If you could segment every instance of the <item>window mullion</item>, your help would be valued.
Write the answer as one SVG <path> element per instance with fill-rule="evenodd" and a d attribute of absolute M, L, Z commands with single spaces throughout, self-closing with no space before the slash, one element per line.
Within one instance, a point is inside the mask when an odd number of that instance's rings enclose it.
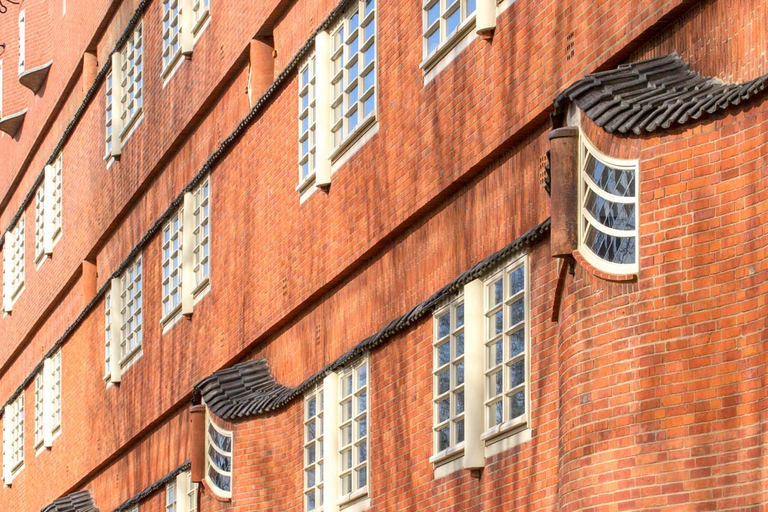
<path fill-rule="evenodd" d="M 112 55 L 111 65 L 112 67 L 112 94 L 111 119 L 112 127 L 111 156 L 120 156 L 122 147 L 122 130 L 123 126 L 122 117 L 122 103 L 121 99 L 123 94 L 122 88 L 123 76 L 122 68 L 123 62 L 122 51 L 115 51 Z"/>
<path fill-rule="evenodd" d="M 332 372 L 325 376 L 323 383 L 323 430 L 324 434 L 323 439 L 324 446 L 323 451 L 324 455 L 323 478 L 323 500 L 325 512 L 338 512 L 339 508 L 337 503 L 339 498 L 338 488 L 339 476 L 339 452 L 338 448 L 339 432 L 338 416 L 339 412 L 339 375 Z"/>
<path fill-rule="evenodd" d="M 121 311 L 122 307 L 122 287 L 120 278 L 113 278 L 110 283 L 111 289 L 111 306 L 110 310 L 111 314 L 110 323 L 111 340 L 110 345 L 110 382 L 114 384 L 121 382 L 120 349 L 122 341 L 122 315 Z"/>
<path fill-rule="evenodd" d="M 194 27 L 194 23 L 193 0 L 179 0 L 181 12 L 181 49 L 183 56 L 191 55 L 193 51 L 194 39 L 193 29 Z"/>
<path fill-rule="evenodd" d="M 187 315 L 191 315 L 193 311 L 193 303 L 195 283 L 194 267 L 193 260 L 194 256 L 195 242 L 194 238 L 195 234 L 195 214 L 194 195 L 191 191 L 184 194 L 183 207 L 182 232 L 182 280 L 181 284 L 182 304 L 182 314 Z"/>
<path fill-rule="evenodd" d="M 464 324 L 465 348 L 464 360 L 465 364 L 465 375 L 464 379 L 465 401 L 464 415 L 465 421 L 465 444 L 464 467 L 468 469 L 479 469 L 484 467 L 484 446 L 481 436 L 484 429 L 485 407 L 484 401 L 476 397 L 485 397 L 485 353 L 484 332 L 485 316 L 484 307 L 485 285 L 481 279 L 476 279 L 464 286 L 464 309 L 465 313 Z"/>

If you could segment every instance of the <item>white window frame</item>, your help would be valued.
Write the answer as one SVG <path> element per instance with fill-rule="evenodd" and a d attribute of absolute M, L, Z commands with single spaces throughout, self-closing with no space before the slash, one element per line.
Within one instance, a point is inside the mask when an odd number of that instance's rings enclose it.
<path fill-rule="evenodd" d="M 211 18 L 211 0 L 191 0 L 192 24 L 192 28 L 191 32 L 196 41 L 200 36 L 207 25 Z"/>
<path fill-rule="evenodd" d="M 191 215 L 185 219 L 187 223 L 191 222 L 192 244 L 193 273 L 194 277 L 192 291 L 194 301 L 201 298 L 206 287 L 210 282 L 210 243 L 211 227 L 210 214 L 211 192 L 211 179 L 208 175 L 195 189 L 192 193 L 192 204 Z"/>
<path fill-rule="evenodd" d="M 123 273 L 110 281 L 110 288 L 105 298 L 105 380 L 110 384 L 116 384 L 121 382 L 123 372 L 136 361 L 140 358 L 143 353 L 143 266 L 143 255 L 138 255 Z M 125 330 L 130 330 L 132 335 L 136 342 L 132 344 L 130 340 L 126 340 Z"/>
<path fill-rule="evenodd" d="M 63 168 L 63 153 L 59 152 L 52 165 L 46 165 L 44 169 L 44 178 L 43 182 L 36 191 L 35 216 L 35 244 L 34 261 L 38 269 L 45 260 L 45 256 L 50 256 L 62 235 L 62 190 Z"/>
<path fill-rule="evenodd" d="M 206 407 L 206 424 L 205 481 L 214 494 L 220 498 L 231 499 L 232 495 L 234 468 L 234 439 L 233 432 L 225 429 L 217 425 L 213 420 L 209 410 Z M 218 446 L 211 438 L 210 429 L 212 428 L 220 435 L 230 440 L 230 451 L 228 452 Z M 229 459 L 229 471 L 224 470 L 214 463 L 213 463 L 209 454 L 211 448 L 220 455 Z M 229 490 L 223 489 L 213 482 L 209 474 L 210 470 L 222 476 L 230 478 Z"/>
<path fill-rule="evenodd" d="M 640 200 L 639 160 L 625 160 L 609 157 L 598 150 L 580 129 L 579 136 L 579 183 L 578 187 L 579 215 L 579 242 L 578 246 L 580 254 L 594 267 L 605 272 L 616 275 L 630 275 L 639 273 L 640 243 L 639 231 L 640 217 Z M 588 190 L 605 200 L 618 204 L 634 204 L 635 226 L 634 230 L 621 230 L 607 227 L 589 213 L 584 205 Z M 587 229 L 588 225 L 610 236 L 625 238 L 635 238 L 635 262 L 628 264 L 610 262 L 597 255 L 586 243 Z M 634 172 L 634 196 L 621 196 L 613 194 L 604 190 L 587 176 L 586 167 L 590 155 L 598 162 L 606 166 L 617 170 Z"/>
<path fill-rule="evenodd" d="M 529 333 L 530 327 L 529 314 L 529 266 L 523 257 L 514 261 L 485 279 L 485 388 L 485 437 L 489 438 L 501 433 L 524 427 L 529 423 L 530 409 L 530 364 Z M 513 396 L 519 396 L 518 392 L 523 394 L 524 414 L 514 417 L 510 416 L 511 407 L 509 403 Z M 523 339 L 523 353 L 510 354 L 510 339 L 521 332 Z M 520 268 L 522 272 L 523 282 L 521 291 L 512 293 L 510 279 Z M 522 384 L 512 384 L 510 372 L 513 366 L 519 368 L 518 363 L 522 362 L 523 377 Z M 514 304 L 519 304 L 522 308 L 522 320 L 514 324 L 510 324 L 510 307 Z M 501 404 L 502 417 L 500 421 L 492 423 L 490 417 L 492 410 L 498 409 L 496 404 Z M 500 303 L 495 302 L 496 284 L 502 283 L 502 296 Z M 500 395 L 493 392 L 493 388 L 498 388 L 495 379 L 501 371 L 502 379 Z M 501 359 L 497 364 L 496 349 L 500 345 L 502 350 Z M 496 324 L 500 312 L 502 323 L 500 332 Z"/>
<path fill-rule="evenodd" d="M 176 475 L 175 479 L 168 483 L 166 487 L 166 511 L 171 511 L 168 509 L 169 501 L 167 492 L 169 487 L 173 484 L 175 495 L 175 507 L 172 512 L 198 512 L 198 484 L 191 481 L 191 471 L 185 471 Z"/>
<path fill-rule="evenodd" d="M 435 433 L 444 423 L 439 422 L 436 409 L 433 421 L 433 455 L 430 459 L 435 468 L 435 477 L 439 478 L 461 469 L 477 470 L 485 467 L 485 458 L 494 455 L 531 439 L 530 374 L 530 270 L 528 254 L 520 254 L 512 257 L 488 276 L 475 279 L 464 286 L 460 295 L 436 310 L 434 317 L 433 352 L 437 358 L 437 348 L 449 338 L 439 335 L 439 320 L 446 312 L 451 311 L 451 343 L 461 331 L 453 318 L 459 305 L 463 303 L 464 309 L 464 439 L 463 444 L 455 443 L 446 450 L 439 451 Z M 489 302 L 489 287 L 499 278 L 503 279 L 505 293 L 511 285 L 510 278 L 517 269 L 522 269 L 523 289 L 515 295 L 503 294 L 502 302 L 505 322 L 508 315 L 508 305 L 519 300 L 523 300 L 523 322 L 513 325 L 504 324 L 502 332 L 502 342 L 504 346 L 509 345 L 513 333 L 522 332 L 524 343 L 522 356 L 518 353 L 503 360 L 504 374 L 505 379 L 509 378 L 507 362 L 511 364 L 524 357 L 524 371 L 525 415 L 491 426 L 488 421 L 488 405 L 495 401 L 489 400 L 490 392 L 488 376 L 493 368 L 489 368 L 488 347 L 496 339 L 488 336 L 488 315 L 496 312 Z M 508 388 L 506 379 L 502 396 L 515 394 L 521 388 Z M 437 381 L 433 375 L 433 388 L 436 398 L 444 396 L 437 388 Z M 459 360 L 452 349 L 450 365 Z M 451 375 L 451 389 L 458 389 Z M 452 412 L 451 421 L 459 416 Z M 447 365 L 441 365 L 437 368 L 443 370 Z"/>
<path fill-rule="evenodd" d="M 105 159 L 110 163 L 113 157 L 119 157 L 125 144 L 143 119 L 144 47 L 143 20 L 138 23 L 128 40 L 120 50 L 113 53 L 111 59 L 111 69 L 107 75 L 105 82 L 105 94 L 106 98 L 105 115 L 105 140 L 106 152 Z"/>
<path fill-rule="evenodd" d="M 423 27 L 422 38 L 424 59 L 421 67 L 427 71 L 462 39 L 474 29 L 478 3 L 484 2 L 475 0 L 425 0 L 422 9 Z M 448 34 L 448 18 L 458 11 L 459 15 L 459 21 L 454 30 Z M 429 37 L 435 34 L 439 34 L 439 40 L 431 52 L 429 46 Z M 430 23 L 430 11 L 437 7 L 437 18 Z M 470 12 L 471 5 L 474 4 L 474 9 Z"/>
<path fill-rule="evenodd" d="M 182 307 L 182 279 L 183 237 L 184 209 L 183 207 L 176 211 L 163 227 L 161 234 L 161 249 L 162 259 L 161 266 L 162 280 L 161 284 L 162 290 L 162 324 L 167 325 L 169 321 L 175 317 Z"/>
<path fill-rule="evenodd" d="M 14 401 L 9 403 L 6 408 L 3 420 L 3 475 L 5 485 L 10 485 L 17 474 L 23 470 L 24 466 L 24 393 L 22 392 Z"/>
<path fill-rule="evenodd" d="M 434 454 L 432 458 L 433 462 L 463 452 L 465 435 L 465 410 L 466 397 L 464 381 L 465 365 L 464 304 L 462 295 L 436 311 L 433 316 L 434 331 L 433 336 L 433 449 Z M 448 373 L 448 387 L 443 392 L 440 388 L 441 376 Z M 441 449 L 441 432 L 448 430 L 448 445 Z M 448 402 L 448 417 L 442 418 L 441 404 Z M 443 353 L 444 346 L 448 348 L 448 354 Z M 460 440 L 458 431 L 462 432 Z M 447 319 L 447 326 L 443 321 Z"/>
<path fill-rule="evenodd" d="M 315 172 L 317 156 L 316 128 L 317 120 L 317 113 L 316 56 L 313 52 L 299 68 L 299 98 L 298 131 L 299 159 L 298 163 L 299 183 L 297 190 L 301 192 L 310 186 L 315 180 Z"/>
<path fill-rule="evenodd" d="M 304 405 L 304 469 L 303 473 L 304 489 L 304 509 L 308 512 L 322 512 L 324 508 L 324 483 L 323 479 L 324 451 L 324 418 L 325 402 L 322 382 L 305 394 Z M 314 403 L 314 408 L 310 405 Z"/>
<path fill-rule="evenodd" d="M 184 6 L 182 0 L 162 0 L 162 77 L 166 79 L 173 70 L 175 65 L 180 59 L 182 55 L 182 43 L 183 21 L 182 11 Z"/>
<path fill-rule="evenodd" d="M 305 512 L 337 512 L 341 510 L 348 512 L 358 512 L 370 508 L 370 482 L 371 376 L 370 354 L 366 354 L 338 370 L 327 374 L 322 381 L 305 394 L 303 418 L 304 426 L 302 437 L 305 442 L 303 473 L 304 483 L 302 487 Z M 308 485 L 306 469 L 310 468 L 306 451 L 309 445 L 306 427 L 311 419 L 308 414 L 307 404 L 310 399 L 322 395 L 322 416 L 314 418 L 322 421 L 322 438 L 318 437 L 315 442 L 322 445 L 322 485 L 313 488 L 322 492 L 322 499 L 316 499 L 316 509 L 309 510 L 307 496 L 312 489 Z M 366 486 L 354 490 L 350 493 L 342 494 L 342 477 L 349 475 L 355 476 L 355 471 L 365 466 L 366 472 Z M 362 464 L 354 459 L 360 452 L 356 449 L 352 448 L 353 464 L 351 469 L 342 470 L 342 458 L 349 448 L 365 444 L 366 460 Z M 364 366 L 366 370 L 366 384 L 359 388 L 354 384 L 352 395 L 343 394 L 343 380 L 353 374 L 353 384 L 357 383 L 357 371 Z M 360 397 L 363 392 L 366 396 L 366 411 L 355 411 L 356 398 L 352 399 L 353 413 L 351 418 L 345 418 L 341 410 L 351 397 Z M 343 437 L 344 428 L 353 427 L 352 443 L 345 443 Z M 359 422 L 364 416 L 366 427 L 365 437 L 358 436 Z"/>
<path fill-rule="evenodd" d="M 34 447 L 37 453 L 52 446 L 53 440 L 61 434 L 62 390 L 62 352 L 60 348 L 53 354 L 44 360 L 43 365 L 35 379 L 34 397 L 35 401 L 34 414 L 35 418 L 34 433 Z"/>
<path fill-rule="evenodd" d="M 25 8 L 19 12 L 18 30 L 19 32 L 19 50 L 18 73 L 20 75 L 25 71 L 26 51 L 26 32 L 25 27 L 26 23 Z"/>
<path fill-rule="evenodd" d="M 177 507 L 178 497 L 176 485 L 176 480 L 172 480 L 166 484 L 166 497 L 165 508 L 166 512 L 178 512 Z"/>
<path fill-rule="evenodd" d="M 23 212 L 13 229 L 6 232 L 3 250 L 3 298 L 4 296 L 3 306 L 5 312 L 11 312 L 13 306 L 21 295 L 25 288 L 25 212 Z"/>

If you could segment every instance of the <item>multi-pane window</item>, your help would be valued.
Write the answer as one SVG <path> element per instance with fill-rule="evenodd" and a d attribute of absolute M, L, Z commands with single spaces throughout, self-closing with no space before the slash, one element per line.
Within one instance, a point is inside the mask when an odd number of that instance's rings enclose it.
<path fill-rule="evenodd" d="M 4 416 L 4 437 L 3 441 L 4 453 L 4 479 L 6 484 L 10 484 L 12 479 L 22 468 L 24 461 L 24 395 L 23 393 L 7 405 Z"/>
<path fill-rule="evenodd" d="M 182 236 L 183 208 L 180 208 L 165 225 L 162 234 L 162 261 L 163 317 L 167 318 L 176 312 L 181 305 L 182 273 Z"/>
<path fill-rule="evenodd" d="M 210 178 L 208 177 L 200 183 L 193 193 L 194 197 L 194 208 L 193 212 L 194 232 L 193 266 L 195 289 L 207 282 L 210 276 L 210 214 L 209 210 L 210 196 Z"/>
<path fill-rule="evenodd" d="M 316 147 L 315 135 L 316 131 L 316 74 L 315 70 L 316 58 L 313 54 L 302 67 L 299 72 L 299 185 L 304 184 L 313 176 L 315 169 Z"/>
<path fill-rule="evenodd" d="M 198 483 L 192 481 L 191 472 L 187 471 L 183 476 L 187 483 L 186 498 L 187 512 L 198 512 Z"/>
<path fill-rule="evenodd" d="M 112 298 L 111 291 L 107 291 L 105 295 L 105 333 L 104 337 L 105 355 L 105 375 L 104 379 L 107 380 L 111 377 L 112 352 L 113 348 L 112 343 L 113 332 L 112 327 L 112 320 L 113 316 L 112 305 Z"/>
<path fill-rule="evenodd" d="M 163 16 L 162 20 L 163 24 L 163 32 L 162 36 L 163 44 L 163 72 L 169 70 L 173 64 L 181 54 L 181 32 L 182 28 L 181 5 L 181 0 L 163 0 Z"/>
<path fill-rule="evenodd" d="M 105 110 L 106 116 L 105 127 L 106 155 L 108 156 L 112 154 L 113 144 L 113 139 L 115 136 L 113 129 L 115 112 L 113 112 L 114 103 L 113 92 L 113 74 L 110 70 L 107 75 L 105 80 L 106 98 Z"/>
<path fill-rule="evenodd" d="M 47 181 L 50 186 L 49 196 L 51 202 L 50 206 L 51 210 L 49 214 L 50 220 L 50 236 L 54 242 L 62 230 L 62 185 L 63 163 L 63 153 L 59 152 L 51 167 L 46 169 L 49 175 Z"/>
<path fill-rule="evenodd" d="M 175 481 L 170 481 L 166 486 L 166 503 L 165 508 L 166 512 L 177 512 L 177 506 L 176 485 Z"/>
<path fill-rule="evenodd" d="M 223 429 L 215 424 L 213 420 L 209 417 L 207 430 L 206 467 L 206 481 L 216 495 L 227 498 L 231 497 L 232 461 L 232 454 L 233 450 L 232 439 L 232 432 Z"/>
<path fill-rule="evenodd" d="M 332 66 L 331 87 L 332 135 L 333 147 L 337 148 L 376 114 L 376 19 L 375 0 L 358 0 L 344 16 L 342 20 L 331 33 L 331 60 Z"/>
<path fill-rule="evenodd" d="M 35 264 L 39 263 L 45 255 L 45 183 L 41 183 L 37 189 L 35 196 Z"/>
<path fill-rule="evenodd" d="M 638 234 L 639 214 L 638 209 L 637 162 L 613 159 L 602 154 L 582 135 L 580 156 L 581 176 L 579 189 L 580 211 L 580 247 L 582 254 L 589 262 L 602 269 L 615 274 L 630 274 L 638 271 Z"/>
<path fill-rule="evenodd" d="M 464 375 L 465 366 L 464 357 L 465 350 L 464 329 L 464 301 L 457 300 L 437 312 L 435 316 L 434 369 L 434 451 L 439 454 L 464 442 L 465 424 L 464 420 L 465 406 Z"/>
<path fill-rule="evenodd" d="M 120 279 L 121 288 L 120 299 L 120 315 L 121 319 L 120 332 L 120 363 L 122 367 L 129 362 L 133 355 L 137 353 L 141 346 L 143 338 L 143 309 L 142 305 L 143 297 L 142 290 L 143 286 L 142 279 L 142 260 L 140 256 L 125 270 Z"/>
<path fill-rule="evenodd" d="M 50 369 L 47 376 L 50 388 L 50 427 L 52 435 L 58 432 L 61 428 L 62 402 L 62 383 L 61 350 L 59 349 L 50 359 Z"/>
<path fill-rule="evenodd" d="M 34 416 L 35 420 L 34 429 L 34 448 L 37 449 L 44 443 L 44 434 L 45 430 L 44 425 L 45 411 L 45 382 L 44 369 L 41 369 L 38 373 L 35 379 L 34 398 Z"/>
<path fill-rule="evenodd" d="M 367 491 L 368 479 L 368 360 L 363 359 L 356 364 L 345 369 L 339 376 L 339 405 L 340 409 L 339 428 L 339 462 L 340 494 L 342 498 L 353 499 Z"/>
<path fill-rule="evenodd" d="M 486 425 L 488 429 L 499 426 L 511 427 L 526 422 L 528 386 L 527 369 L 527 308 L 526 304 L 527 276 L 524 261 L 519 261 L 505 268 L 486 281 L 486 339 L 485 343 L 486 371 Z"/>
<path fill-rule="evenodd" d="M 139 23 L 121 51 L 121 90 L 122 94 L 120 99 L 122 132 L 121 137 L 130 129 L 141 111 L 143 103 L 143 23 Z"/>
<path fill-rule="evenodd" d="M 304 445 L 304 452 L 305 456 L 304 465 L 305 511 L 322 511 L 324 500 L 323 494 L 324 430 L 323 419 L 324 397 L 322 384 L 311 391 L 305 398 Z"/>
<path fill-rule="evenodd" d="M 25 39 L 25 10 L 21 10 L 19 13 L 18 29 L 19 37 L 19 51 L 18 72 L 20 76 L 25 70 L 25 46 L 26 48 Z"/>
<path fill-rule="evenodd" d="M 438 49 L 450 43 L 458 33 L 463 22 L 473 16 L 476 10 L 476 0 L 427 0 L 424 4 L 423 10 L 424 42 L 424 53 L 426 57 L 433 55 Z"/>
<path fill-rule="evenodd" d="M 9 312 L 13 303 L 18 297 L 23 289 L 25 281 L 24 249 L 25 247 L 25 217 L 23 214 L 18 220 L 14 228 L 7 232 L 3 250 L 4 254 L 3 268 L 4 272 L 4 309 Z"/>

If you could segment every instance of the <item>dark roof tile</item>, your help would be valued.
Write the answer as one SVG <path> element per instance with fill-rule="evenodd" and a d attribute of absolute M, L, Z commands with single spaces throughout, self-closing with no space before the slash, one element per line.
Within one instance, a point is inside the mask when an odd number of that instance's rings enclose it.
<path fill-rule="evenodd" d="M 89 490 L 77 491 L 54 501 L 43 509 L 42 512 L 98 512 L 98 509 L 95 505 L 93 499 Z"/>
<path fill-rule="evenodd" d="M 561 126 L 567 103 L 573 101 L 596 124 L 608 132 L 624 134 L 633 133 L 637 135 L 671 129 L 733 107 L 765 91 L 768 84 L 768 73 L 743 84 L 726 84 L 716 78 L 706 78 L 689 69 L 688 65 L 674 53 L 666 56 L 623 65 L 615 69 L 593 73 L 576 82 L 556 98 L 552 115 L 553 127 Z"/>

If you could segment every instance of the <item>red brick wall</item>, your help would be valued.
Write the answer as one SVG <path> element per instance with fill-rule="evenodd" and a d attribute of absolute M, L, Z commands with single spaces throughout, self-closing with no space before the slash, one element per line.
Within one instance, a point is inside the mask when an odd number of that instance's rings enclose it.
<path fill-rule="evenodd" d="M 103 386 L 103 304 L 94 309 L 63 348 L 64 386 L 63 432 L 49 453 L 32 454 L 32 390 L 27 389 L 27 464 L 11 488 L 0 492 L 0 509 L 36 510 L 70 490 L 91 487 L 101 510 L 110 510 L 186 460 L 185 406 L 193 383 L 241 356 L 267 357 L 278 381 L 294 386 L 471 266 L 548 217 L 548 198 L 539 184 L 540 159 L 548 147 L 546 112 L 558 90 L 617 54 L 677 3 L 636 2 L 601 6 L 517 1 L 501 15 L 493 44 L 477 41 L 426 87 L 419 70 L 421 22 L 418 5 L 379 5 L 379 133 L 334 175 L 330 193 L 316 192 L 301 205 L 296 192 L 296 84 L 294 75 L 212 174 L 212 288 L 193 313 L 163 335 L 160 325 L 160 242 L 156 236 L 144 251 L 145 353 L 125 374 L 119 390 Z M 736 115 L 670 135 L 637 140 L 611 139 L 586 123 L 589 136 L 604 152 L 641 159 L 641 272 L 636 283 L 606 283 L 581 266 L 569 280 L 559 324 L 549 322 L 557 267 L 544 240 L 531 251 L 533 441 L 490 460 L 480 481 L 463 474 L 434 482 L 431 464 L 431 319 L 425 319 L 372 354 L 371 485 L 374 506 L 381 510 L 638 509 L 728 508 L 762 503 L 761 423 L 765 276 L 763 233 L 766 107 L 764 101 Z M 246 112 L 247 43 L 271 8 L 245 1 L 217 11 L 193 53 L 164 88 L 160 77 L 160 3 L 155 1 L 145 14 L 145 118 L 109 170 L 103 159 L 104 92 L 102 87 L 64 149 L 64 237 L 39 272 L 32 266 L 33 204 L 27 210 L 27 287 L 10 316 L 0 320 L 0 398 L 8 397 L 81 310 L 78 268 L 84 257 L 97 261 L 99 287 Z M 203 510 L 301 509 L 301 400 L 276 414 L 236 424 L 235 499 L 228 505 L 204 496 Z M 727 17 L 721 6 L 764 12 L 762 4 L 733 1 L 698 6 L 636 55 L 651 56 L 676 48 L 681 55 L 698 54 L 718 75 L 741 80 L 765 73 L 765 58 L 747 50 L 764 27 L 746 15 Z M 33 152 L 34 140 L 57 99 L 46 94 L 31 106 L 20 141 L 1 138 L 0 190 L 10 190 L 0 225 L 6 226 L 81 100 L 77 86 Z M 313 10 L 300 1 L 283 16 L 275 29 L 276 72 L 284 67 L 333 5 Z M 139 1 L 121 3 L 96 43 L 100 67 Z M 67 50 L 55 48 L 50 90 L 55 97 L 75 70 L 77 42 Z M 83 18 L 82 48 L 93 34 L 105 7 L 85 8 L 70 0 L 66 14 Z M 690 34 L 703 32 L 719 38 L 731 31 L 730 43 L 711 47 Z M 565 60 L 565 40 L 572 31 L 577 42 L 574 58 Z M 16 74 L 5 58 L 5 86 Z M 732 55 L 751 57 L 728 66 Z M 18 187 L 8 189 L 22 167 Z M 13 17 L 0 15 L 1 29 Z"/>

